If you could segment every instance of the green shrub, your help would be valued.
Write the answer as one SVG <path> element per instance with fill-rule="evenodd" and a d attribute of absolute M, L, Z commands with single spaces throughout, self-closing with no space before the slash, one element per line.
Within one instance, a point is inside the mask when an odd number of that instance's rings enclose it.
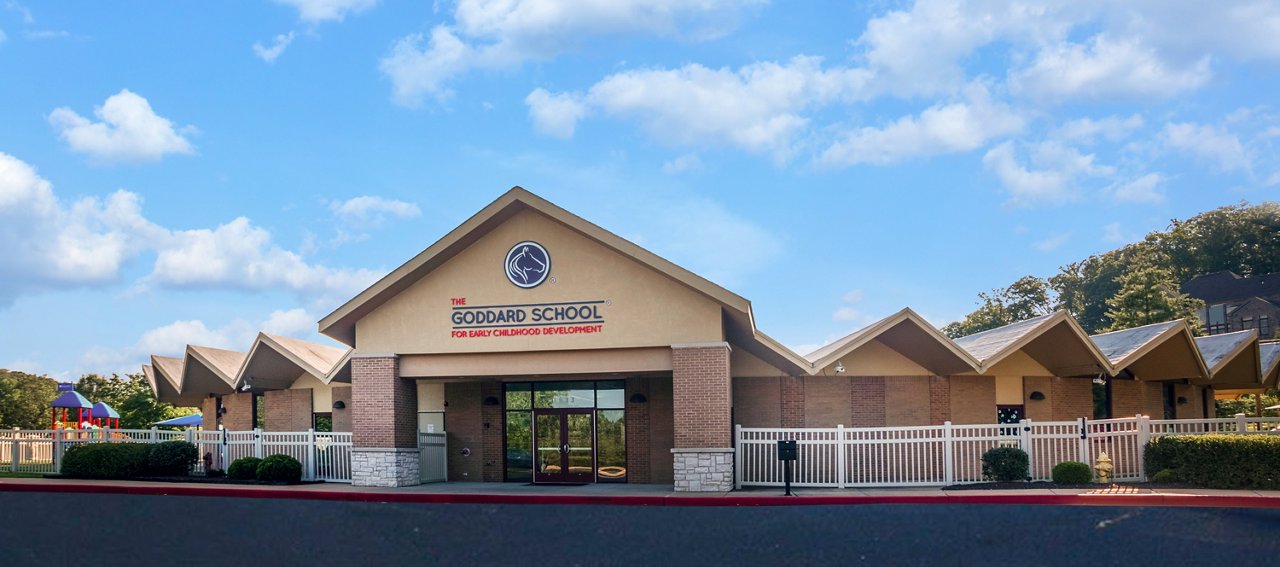
<path fill-rule="evenodd" d="M 148 474 L 159 476 L 186 476 L 198 458 L 198 449 L 190 442 L 178 440 L 152 444 L 148 459 Z"/>
<path fill-rule="evenodd" d="M 1018 482 L 1027 480 L 1029 476 L 1029 459 L 1027 453 L 1019 448 L 1011 447 L 996 447 L 985 452 L 982 457 L 982 471 L 984 478 L 1000 482 Z"/>
<path fill-rule="evenodd" d="M 229 467 L 226 472 L 228 478 L 235 480 L 253 480 L 256 478 L 258 466 L 263 460 L 255 457 L 245 457 L 234 460 Z"/>
<path fill-rule="evenodd" d="M 1280 489 L 1280 437 L 1265 435 L 1210 435 L 1170 436 L 1157 438 L 1148 443 L 1144 450 L 1145 467 L 1149 471 L 1175 471 L 1177 480 L 1201 487 L 1229 489 Z"/>
<path fill-rule="evenodd" d="M 302 474 L 302 467 L 299 461 L 287 455 L 277 454 L 266 457 L 257 467 L 256 476 L 257 480 L 265 482 L 300 482 Z"/>
<path fill-rule="evenodd" d="M 96 443 L 69 447 L 62 458 L 60 473 L 66 476 L 91 479 L 126 479 L 140 476 L 146 472 L 150 446 L 146 444 L 122 443 Z"/>
<path fill-rule="evenodd" d="M 1152 477 L 1152 481 L 1156 483 L 1165 484 L 1177 482 L 1179 481 L 1176 471 L 1169 469 L 1162 469 Z"/>
<path fill-rule="evenodd" d="M 1093 473 L 1089 466 L 1085 463 L 1074 461 L 1066 461 L 1058 464 L 1052 469 L 1052 479 L 1054 483 L 1067 485 L 1076 484 L 1086 484 L 1092 482 L 1093 478 Z"/>

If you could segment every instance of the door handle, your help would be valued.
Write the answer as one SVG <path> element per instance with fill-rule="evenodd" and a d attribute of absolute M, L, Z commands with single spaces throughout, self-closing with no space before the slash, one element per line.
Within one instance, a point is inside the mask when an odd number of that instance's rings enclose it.
<path fill-rule="evenodd" d="M 569 451 L 569 446 L 568 444 L 564 444 L 562 448 L 562 452 L 566 455 Z"/>

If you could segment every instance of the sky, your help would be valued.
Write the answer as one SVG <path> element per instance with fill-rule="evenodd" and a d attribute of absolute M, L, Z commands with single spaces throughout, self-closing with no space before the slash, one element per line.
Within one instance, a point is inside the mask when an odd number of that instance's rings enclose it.
<path fill-rule="evenodd" d="M 760 0 L 466 0 L 450 1 L 301 0 L 189 3 L 0 0 L 0 367 L 71 379 L 88 372 L 136 372 L 150 354 L 179 355 L 186 343 L 245 350 L 258 330 L 315 340 L 318 320 L 517 184 L 751 300 L 758 328 L 802 354 L 908 305 L 940 326 L 974 309 L 977 293 L 1117 247 L 1207 209 L 1280 198 L 1280 3 L 1247 1 L 771 2 Z"/>

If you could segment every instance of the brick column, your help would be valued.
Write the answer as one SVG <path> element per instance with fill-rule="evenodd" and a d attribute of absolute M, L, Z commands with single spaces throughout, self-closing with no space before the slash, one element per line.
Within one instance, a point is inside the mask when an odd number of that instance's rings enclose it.
<path fill-rule="evenodd" d="M 217 420 L 218 398 L 211 396 L 201 400 L 202 424 L 202 428 L 206 431 L 217 431 Z"/>
<path fill-rule="evenodd" d="M 730 372 L 730 346 L 724 342 L 672 345 L 674 426 L 674 487 L 676 491 L 703 492 L 727 492 L 733 488 L 733 457 L 731 419 L 732 398 Z"/>
<path fill-rule="evenodd" d="M 781 427 L 788 428 L 805 428 L 805 386 L 804 377 L 781 377 L 781 390 L 780 394 L 781 402 Z"/>
<path fill-rule="evenodd" d="M 502 384 L 498 382 L 485 382 L 481 384 L 482 456 L 482 482 L 502 482 L 504 457 L 503 452 L 503 430 L 502 401 L 503 393 Z M 491 405 L 490 398 L 498 403 Z"/>
<path fill-rule="evenodd" d="M 420 484 L 420 473 L 417 445 L 416 420 L 416 387 L 414 382 L 398 377 L 398 356 L 382 354 L 357 354 L 352 356 L 352 399 L 350 404 L 353 426 L 352 475 L 353 486 L 405 486 Z"/>
<path fill-rule="evenodd" d="M 289 389 L 269 391 L 265 393 L 265 410 L 264 431 L 292 432 L 306 431 L 313 426 L 313 402 L 311 389 Z"/>
<path fill-rule="evenodd" d="M 625 429 L 627 464 L 627 482 L 632 483 L 652 483 L 650 459 L 649 408 L 649 378 L 627 378 L 626 383 Z"/>
<path fill-rule="evenodd" d="M 225 410 L 222 420 L 223 428 L 227 431 L 249 431 L 255 429 L 253 410 L 255 395 L 251 392 L 239 392 L 222 396 L 222 404 Z"/>

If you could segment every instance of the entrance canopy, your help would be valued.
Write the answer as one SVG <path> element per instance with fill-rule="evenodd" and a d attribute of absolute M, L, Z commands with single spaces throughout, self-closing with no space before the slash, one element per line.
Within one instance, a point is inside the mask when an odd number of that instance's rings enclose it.
<path fill-rule="evenodd" d="M 981 363 L 979 372 L 983 374 L 1017 351 L 1022 351 L 1056 376 L 1084 376 L 1102 373 L 1114 375 L 1115 371 L 1106 357 L 1090 339 L 1076 321 L 1069 316 L 1066 311 L 1058 311 L 1053 313 L 955 339 L 955 343 Z"/>
<path fill-rule="evenodd" d="M 183 358 L 158 356 L 154 355 L 151 358 L 150 373 L 147 378 L 152 384 L 153 392 L 159 401 L 177 406 L 198 406 L 203 395 L 182 395 L 180 388 L 182 378 Z M 144 365 L 144 373 L 148 372 L 148 367 Z"/>
<path fill-rule="evenodd" d="M 1215 397 L 1219 399 L 1233 399 L 1246 394 L 1260 394 L 1269 389 L 1276 388 L 1280 377 L 1280 343 L 1259 343 L 1259 368 L 1261 383 L 1255 387 L 1241 388 L 1215 388 Z"/>
<path fill-rule="evenodd" d="M 874 342 L 880 343 L 937 375 L 947 375 L 978 371 L 980 364 L 974 357 L 958 346 L 911 309 L 905 308 L 897 313 L 825 346 L 805 356 L 819 373 L 831 374 L 823 371 L 837 365 L 843 368 L 846 363 L 852 365 L 858 357 L 860 350 Z"/>
<path fill-rule="evenodd" d="M 1104 354 L 1118 373 L 1128 372 L 1138 379 L 1148 381 L 1195 379 L 1207 379 L 1211 376 L 1200 354 L 1190 328 L 1184 319 L 1159 323 L 1089 337 Z"/>
<path fill-rule="evenodd" d="M 1195 338 L 1196 343 L 1211 374 L 1211 379 L 1206 382 L 1217 390 L 1231 391 L 1236 390 L 1260 388 L 1264 380 L 1260 374 L 1261 364 L 1256 329 L 1236 332 Z"/>
<path fill-rule="evenodd" d="M 307 341 L 263 333 L 259 333 L 233 382 L 239 385 L 249 385 L 252 391 L 258 392 L 287 389 L 302 376 L 307 375 L 327 384 L 335 377 L 334 369 L 341 361 L 345 360 L 349 350 Z M 348 371 L 346 381 L 350 380 Z"/>
<path fill-rule="evenodd" d="M 236 374 L 246 358 L 246 353 L 193 345 L 188 345 L 183 362 L 179 391 L 184 401 L 195 400 L 191 405 L 198 405 L 200 400 L 210 395 L 224 395 L 234 393 L 239 385 L 236 381 Z"/>

